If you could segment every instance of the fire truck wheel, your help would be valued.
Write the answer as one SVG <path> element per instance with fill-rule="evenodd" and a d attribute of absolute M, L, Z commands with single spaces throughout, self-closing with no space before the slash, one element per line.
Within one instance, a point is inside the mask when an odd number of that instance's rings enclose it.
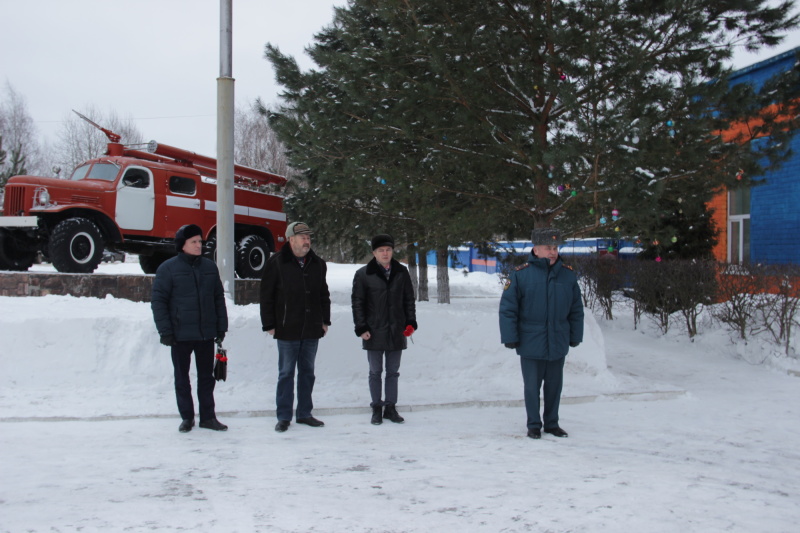
<path fill-rule="evenodd" d="M 94 271 L 101 261 L 104 248 L 103 238 L 97 226 L 90 220 L 83 218 L 71 218 L 62 221 L 55 226 L 52 233 L 49 246 L 49 255 L 55 268 L 60 272 L 79 273 L 90 273 Z"/>
<path fill-rule="evenodd" d="M 215 262 L 216 262 L 216 233 L 211 233 L 208 238 L 203 244 L 202 252 L 203 256 L 208 258 Z"/>
<path fill-rule="evenodd" d="M 150 256 L 140 255 L 139 258 L 140 267 L 145 274 L 155 274 L 159 266 L 165 261 L 174 256 L 164 253 L 154 253 Z"/>
<path fill-rule="evenodd" d="M 241 278 L 260 278 L 267 261 L 270 255 L 270 248 L 264 239 L 257 235 L 249 235 L 242 238 L 239 242 L 236 248 L 235 269 L 237 275 Z"/>
<path fill-rule="evenodd" d="M 21 250 L 15 245 L 14 238 L 4 231 L 0 231 L 0 270 L 23 271 L 28 270 L 33 263 L 36 257 L 36 251 L 26 250 Z"/>

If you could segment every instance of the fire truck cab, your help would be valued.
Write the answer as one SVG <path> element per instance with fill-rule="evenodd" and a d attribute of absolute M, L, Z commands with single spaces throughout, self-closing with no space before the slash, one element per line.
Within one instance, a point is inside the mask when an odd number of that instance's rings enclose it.
<path fill-rule="evenodd" d="M 4 216 L 0 216 L 0 270 L 28 270 L 40 252 L 59 272 L 92 273 L 100 263 L 104 249 L 138 255 L 144 273 L 153 273 L 161 263 L 176 253 L 173 242 L 176 231 L 185 224 L 196 224 L 203 230 L 204 254 L 213 258 L 216 250 L 216 159 L 150 141 L 145 151 L 124 148 L 117 135 L 104 129 L 110 140 L 106 155 L 86 162 L 75 169 L 69 179 L 17 176 L 10 178 L 5 189 Z M 234 169 L 234 205 L 235 271 L 240 278 L 259 278 L 269 256 L 284 239 L 286 224 L 282 196 L 265 191 L 269 185 L 283 186 L 287 179 L 274 174 L 236 165 Z"/>

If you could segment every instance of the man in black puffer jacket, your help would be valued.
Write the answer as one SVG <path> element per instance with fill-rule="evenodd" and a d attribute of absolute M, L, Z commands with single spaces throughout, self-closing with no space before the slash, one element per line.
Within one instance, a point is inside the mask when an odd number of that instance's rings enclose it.
<path fill-rule="evenodd" d="M 159 265 L 153 287 L 151 307 L 161 343 L 171 347 L 177 403 L 182 420 L 178 431 L 189 432 L 194 425 L 194 409 L 189 375 L 192 351 L 194 352 L 197 372 L 197 393 L 199 405 L 200 427 L 224 432 L 228 428 L 216 419 L 213 393 L 215 385 L 213 374 L 215 340 L 221 343 L 228 328 L 228 322 L 224 292 L 216 263 L 202 256 L 202 229 L 195 224 L 182 226 L 176 233 L 175 242 L 178 255 Z"/>
<path fill-rule="evenodd" d="M 357 271 L 354 278 L 351 298 L 355 332 L 362 340 L 362 347 L 367 351 L 369 366 L 369 387 L 371 396 L 372 424 L 379 425 L 384 417 L 396 423 L 405 422 L 396 409 L 400 361 L 402 352 L 407 346 L 406 336 L 417 330 L 414 293 L 408 269 L 393 258 L 394 241 L 390 235 L 383 234 L 372 238 L 373 258 L 368 264 Z M 386 355 L 385 400 L 381 399 L 381 376 Z"/>
<path fill-rule="evenodd" d="M 281 250 L 269 259 L 264 269 L 260 287 L 260 311 L 263 330 L 276 339 L 279 359 L 278 381 L 276 392 L 276 414 L 278 421 L 275 427 L 276 432 L 285 432 L 289 427 L 292 417 L 294 397 L 294 376 L 297 369 L 297 397 L 296 422 L 313 427 L 323 427 L 324 423 L 312 416 L 313 403 L 312 395 L 315 379 L 314 368 L 319 339 L 325 335 L 331 322 L 331 301 L 326 279 L 327 267 L 325 262 L 311 250 L 311 229 L 304 222 L 294 222 L 287 227 L 286 234 L 288 241 Z"/>

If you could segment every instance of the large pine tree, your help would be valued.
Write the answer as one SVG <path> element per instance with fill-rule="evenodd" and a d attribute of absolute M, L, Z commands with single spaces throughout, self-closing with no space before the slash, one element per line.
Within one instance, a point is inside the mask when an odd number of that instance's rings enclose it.
<path fill-rule="evenodd" d="M 779 35 L 798 25 L 788 1 L 771 8 L 766 0 L 550 0 L 465 2 L 458 0 L 352 0 L 347 8 L 338 9 L 333 24 L 320 33 L 309 50 L 319 69 L 304 73 L 275 47 L 267 46 L 267 55 L 285 89 L 283 106 L 274 114 L 272 123 L 291 150 L 292 165 L 305 171 L 306 188 L 290 205 L 326 224 L 331 234 L 363 237 L 385 227 L 433 247 L 496 236 L 526 236 L 532 226 L 556 224 L 575 234 L 639 235 L 645 243 L 693 240 L 687 233 L 703 224 L 673 224 L 684 212 L 696 215 L 716 187 L 732 184 L 745 185 L 782 157 L 784 129 L 768 116 L 759 132 L 724 140 L 719 132 L 757 115 L 768 103 L 789 102 L 799 84 L 793 72 L 760 91 L 729 87 L 727 63 L 735 44 L 754 49 L 779 42 Z M 772 134 L 768 142 L 752 142 L 765 133 Z"/>

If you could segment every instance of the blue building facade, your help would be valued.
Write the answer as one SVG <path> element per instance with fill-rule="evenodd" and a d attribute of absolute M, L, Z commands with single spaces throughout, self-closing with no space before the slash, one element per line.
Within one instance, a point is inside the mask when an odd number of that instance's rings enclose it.
<path fill-rule="evenodd" d="M 778 170 L 768 173 L 765 177 L 765 183 L 751 188 L 750 193 L 750 262 L 773 264 L 800 264 L 800 134 L 796 133 L 791 140 L 792 155 Z"/>
<path fill-rule="evenodd" d="M 796 132 L 790 141 L 791 155 L 779 169 L 768 172 L 758 179 L 762 182 L 746 191 L 726 191 L 709 204 L 715 210 L 714 219 L 720 232 L 719 243 L 713 253 L 718 260 L 734 263 L 800 264 L 800 169 L 800 132 Z M 799 47 L 734 72 L 731 84 L 748 83 L 757 91 L 770 78 L 780 73 L 797 67 Z"/>

